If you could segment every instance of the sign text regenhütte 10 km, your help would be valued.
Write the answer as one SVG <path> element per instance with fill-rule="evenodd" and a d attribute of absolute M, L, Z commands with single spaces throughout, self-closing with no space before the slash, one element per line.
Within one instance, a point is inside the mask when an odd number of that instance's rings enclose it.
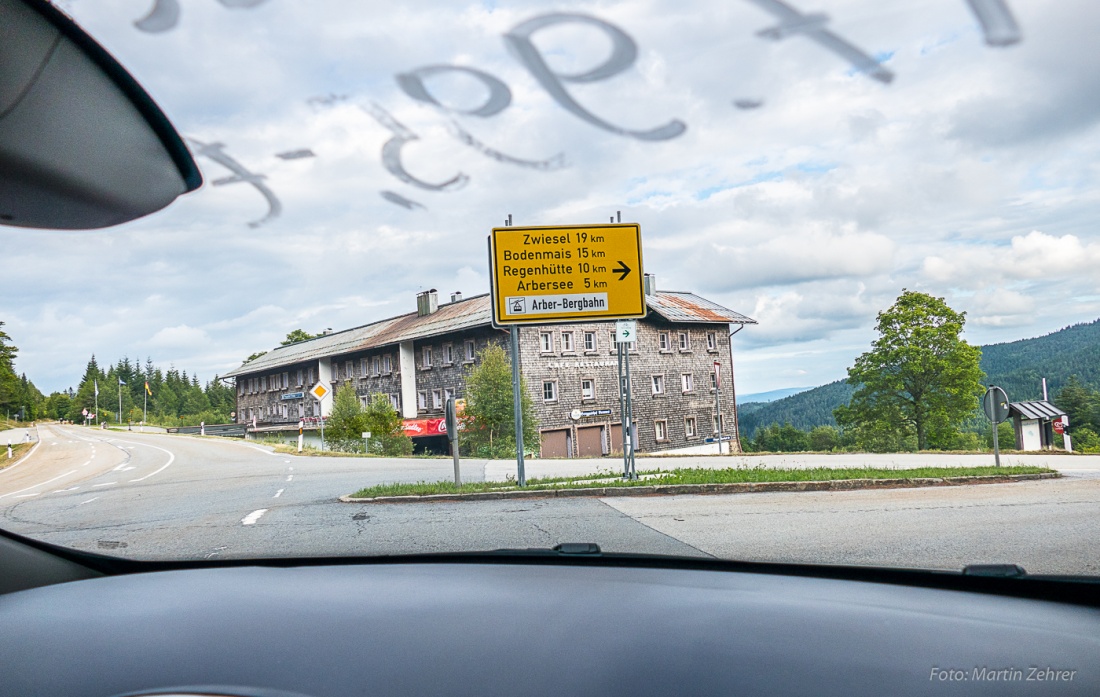
<path fill-rule="evenodd" d="M 642 262 L 640 228 L 638 224 L 614 223 L 610 224 L 545 227 L 510 227 L 494 228 L 489 240 L 492 290 L 493 321 L 497 326 L 607 320 L 646 316 Z"/>

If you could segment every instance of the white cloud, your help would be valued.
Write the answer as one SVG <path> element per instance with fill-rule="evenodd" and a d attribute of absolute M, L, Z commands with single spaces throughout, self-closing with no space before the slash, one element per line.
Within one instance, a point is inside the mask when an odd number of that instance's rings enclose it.
<path fill-rule="evenodd" d="M 986 47 L 964 1 L 831 0 L 829 27 L 868 52 L 892 52 L 890 86 L 851 72 L 845 61 L 800 36 L 773 43 L 754 34 L 776 20 L 749 2 L 513 1 L 405 4 L 268 2 L 252 10 L 230 11 L 214 0 L 186 3 L 175 31 L 145 35 L 131 25 L 148 7 L 125 0 L 71 3 L 71 13 L 143 82 L 182 132 L 218 143 L 267 182 L 283 203 L 282 217 L 255 230 L 246 225 L 266 212 L 264 200 L 247 184 L 212 186 L 224 169 L 200 157 L 208 185 L 157 214 L 106 232 L 46 233 L 0 227 L 0 318 L 20 349 L 17 366 L 48 391 L 73 385 L 91 353 L 106 361 L 140 354 L 212 377 L 256 350 L 273 347 L 291 329 L 345 328 L 412 310 L 415 291 L 429 287 L 470 295 L 487 290 L 485 237 L 511 213 L 517 225 L 604 222 L 618 210 L 643 226 L 646 266 L 665 288 L 693 290 L 761 320 L 734 340 L 757 391 L 838 377 L 867 340 L 876 315 L 906 286 L 942 296 L 969 315 L 974 340 L 1010 340 L 1096 317 L 1100 287 L 1100 172 L 1094 164 L 1100 157 L 1100 55 L 1093 47 L 1100 7 L 1093 2 L 1011 3 L 1025 40 L 1005 50 Z M 639 49 L 636 64 L 602 81 L 564 83 L 580 107 L 613 125 L 643 130 L 680 118 L 689 129 L 673 141 L 643 142 L 595 127 L 564 108 L 507 51 L 501 35 L 520 22 L 547 11 L 591 13 L 629 32 Z M 570 166 L 552 173 L 507 164 L 480 154 L 451 136 L 445 115 L 404 95 L 393 75 L 433 63 L 482 69 L 507 84 L 512 104 L 495 116 L 456 116 L 463 128 L 494 150 L 532 160 L 563 153 Z M 470 181 L 459 191 L 437 193 L 399 181 L 381 165 L 381 148 L 393 135 L 360 108 L 373 100 L 419 137 L 401 149 L 407 171 L 428 182 L 464 173 Z M 593 28 L 563 27 L 536 37 L 552 66 L 587 71 L 607 59 L 609 42 Z M 391 190 L 426 207 L 409 212 L 381 198 Z M 306 100 L 330 93 L 349 97 L 330 108 L 313 108 Z M 317 157 L 283 162 L 275 154 L 310 147 Z M 450 104 L 477 102 L 479 92 L 446 95 Z M 758 109 L 736 109 L 740 97 L 762 101 Z"/>

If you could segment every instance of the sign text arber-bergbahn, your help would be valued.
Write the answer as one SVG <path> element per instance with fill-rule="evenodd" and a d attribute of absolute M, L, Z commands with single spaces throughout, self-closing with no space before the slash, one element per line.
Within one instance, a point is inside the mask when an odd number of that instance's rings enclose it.
<path fill-rule="evenodd" d="M 646 316 L 642 262 L 640 228 L 639 224 L 605 224 L 552 227 L 510 227 L 494 228 L 490 239 L 493 321 L 497 326 L 620 319 Z"/>

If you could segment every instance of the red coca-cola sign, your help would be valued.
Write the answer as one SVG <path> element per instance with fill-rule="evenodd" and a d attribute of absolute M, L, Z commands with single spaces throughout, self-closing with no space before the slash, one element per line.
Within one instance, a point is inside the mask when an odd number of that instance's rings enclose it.
<path fill-rule="evenodd" d="M 447 435 L 445 419 L 441 418 L 432 418 L 430 419 L 408 419 L 403 422 L 402 430 L 407 435 L 411 437 L 418 437 Z"/>

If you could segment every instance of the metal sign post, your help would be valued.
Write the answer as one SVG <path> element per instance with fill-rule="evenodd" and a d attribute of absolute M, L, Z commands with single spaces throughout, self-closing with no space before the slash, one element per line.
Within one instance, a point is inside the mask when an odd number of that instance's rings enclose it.
<path fill-rule="evenodd" d="M 632 390 L 629 357 L 629 344 L 637 340 L 637 322 L 632 320 L 616 322 L 615 331 L 619 363 L 620 409 L 623 433 L 624 478 L 637 480 L 635 456 L 635 451 L 637 444 L 637 432 L 632 413 Z"/>
<path fill-rule="evenodd" d="M 1008 396 L 1002 388 L 991 385 L 987 390 L 983 399 L 983 410 L 992 423 L 994 452 L 995 456 L 995 466 L 1000 467 L 998 432 L 998 425 L 1009 417 Z"/>
<path fill-rule="evenodd" d="M 455 482 L 456 487 L 461 487 L 459 445 L 458 436 L 458 428 L 455 399 L 451 396 L 446 403 L 446 425 L 447 435 L 452 447 Z"/>
<path fill-rule="evenodd" d="M 721 380 L 720 365 L 720 361 L 714 361 L 715 395 L 715 429 L 718 445 L 718 453 L 722 455 L 722 444 L 723 440 L 722 433 L 722 417 L 720 403 Z"/>
<path fill-rule="evenodd" d="M 520 487 L 526 486 L 524 458 L 523 426 L 521 392 L 521 374 L 519 360 L 519 328 L 515 326 L 510 326 L 510 347 L 512 367 L 513 389 L 515 428 L 515 435 L 517 454 L 517 482 Z"/>

